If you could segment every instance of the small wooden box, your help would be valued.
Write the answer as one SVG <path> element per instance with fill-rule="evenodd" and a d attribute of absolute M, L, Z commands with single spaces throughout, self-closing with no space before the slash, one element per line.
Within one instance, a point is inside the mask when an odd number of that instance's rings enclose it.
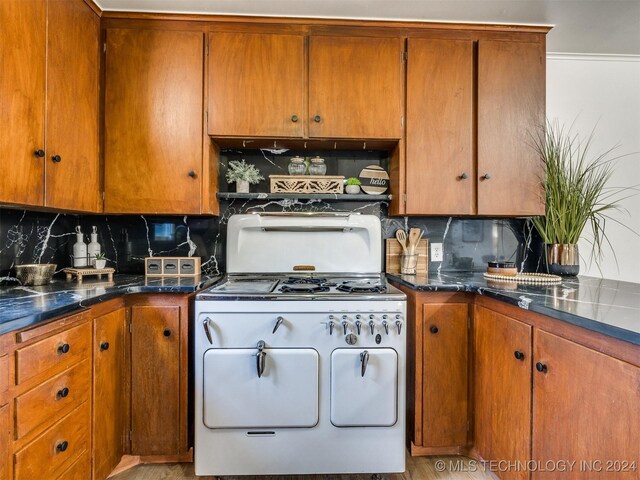
<path fill-rule="evenodd" d="M 400 270 L 402 250 L 402 247 L 396 238 L 386 239 L 386 273 L 399 274 Z M 421 275 L 428 275 L 428 239 L 421 239 L 418 244 L 416 251 L 418 258 L 416 274 Z"/>
<path fill-rule="evenodd" d="M 289 175 L 270 175 L 270 193 L 298 193 L 302 194 L 315 193 L 333 193 L 342 194 L 344 189 L 344 176 L 323 176 L 301 175 L 297 176 Z"/>
<path fill-rule="evenodd" d="M 145 257 L 145 276 L 196 276 L 201 274 L 201 257 Z"/>

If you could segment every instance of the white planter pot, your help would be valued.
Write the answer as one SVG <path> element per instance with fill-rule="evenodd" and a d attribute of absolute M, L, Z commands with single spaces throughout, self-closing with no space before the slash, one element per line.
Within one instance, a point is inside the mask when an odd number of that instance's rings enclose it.
<path fill-rule="evenodd" d="M 346 185 L 345 188 L 346 193 L 349 194 L 359 194 L 361 189 L 359 185 Z"/>
<path fill-rule="evenodd" d="M 239 180 L 237 181 L 236 182 L 236 192 L 239 193 L 249 193 L 249 181 Z"/>
<path fill-rule="evenodd" d="M 101 269 L 105 268 L 106 264 L 106 259 L 100 260 L 95 259 L 95 268 L 97 269 Z"/>

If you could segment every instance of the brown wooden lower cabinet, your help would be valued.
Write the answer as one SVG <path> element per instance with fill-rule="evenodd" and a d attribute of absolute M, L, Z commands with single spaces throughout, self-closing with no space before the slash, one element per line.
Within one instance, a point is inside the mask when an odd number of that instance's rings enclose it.
<path fill-rule="evenodd" d="M 532 479 L 578 478 L 583 479 L 640 479 L 640 368 L 547 332 L 536 329 L 534 333 L 533 410 L 533 461 L 576 462 L 570 472 L 543 470 L 533 472 Z"/>
<path fill-rule="evenodd" d="M 131 428 L 132 432 L 131 451 L 132 455 L 172 455 L 181 453 L 181 406 L 186 407 L 181 399 L 181 383 L 186 381 L 186 375 L 181 379 L 180 356 L 181 347 L 180 342 L 181 306 L 165 305 L 136 305 L 131 307 L 131 323 L 132 327 L 131 342 L 132 367 L 131 372 Z"/>
<path fill-rule="evenodd" d="M 468 305 L 464 303 L 436 303 L 423 305 L 423 334 L 422 338 L 423 358 L 422 386 L 423 392 L 422 447 L 445 447 L 466 446 L 469 440 L 468 399 L 468 344 L 469 320 Z"/>
<path fill-rule="evenodd" d="M 94 403 L 93 414 L 93 480 L 101 480 L 107 478 L 119 462 L 125 451 L 125 443 L 128 439 L 128 404 L 126 396 L 127 380 L 127 369 L 125 345 L 125 337 L 126 321 L 125 308 L 122 306 L 116 310 L 94 318 L 93 323 L 93 399 Z"/>
<path fill-rule="evenodd" d="M 10 420 L 9 405 L 4 405 L 0 407 L 0 480 L 9 480 L 10 476 L 10 470 L 9 472 L 10 464 L 9 460 L 10 458 L 9 452 L 10 434 Z"/>
<path fill-rule="evenodd" d="M 476 307 L 474 318 L 474 448 L 483 460 L 499 460 L 526 464 L 530 457 L 531 431 L 531 327 L 523 323 L 483 307 Z M 510 469 L 499 474 L 501 479 L 528 479 L 528 472 L 524 469 Z"/>

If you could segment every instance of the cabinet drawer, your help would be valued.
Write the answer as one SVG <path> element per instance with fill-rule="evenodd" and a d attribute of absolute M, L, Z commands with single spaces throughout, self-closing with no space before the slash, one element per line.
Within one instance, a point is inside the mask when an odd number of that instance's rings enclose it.
<path fill-rule="evenodd" d="M 15 480 L 27 480 L 56 478 L 56 473 L 63 467 L 72 461 L 89 448 L 90 419 L 90 402 L 86 402 L 54 425 L 14 455 L 15 473 Z"/>
<path fill-rule="evenodd" d="M 16 380 L 19 384 L 41 373 L 53 368 L 60 370 L 84 359 L 88 358 L 91 346 L 91 326 L 89 322 L 59 333 L 16 351 Z"/>
<path fill-rule="evenodd" d="M 91 478 L 91 466 L 89 452 L 87 451 L 66 470 L 56 479 L 59 480 L 86 480 Z"/>
<path fill-rule="evenodd" d="M 89 399 L 91 384 L 91 372 L 89 360 L 85 360 L 63 373 L 56 376 L 35 388 L 21 395 L 15 399 L 16 424 L 16 439 L 20 438 L 45 421 L 54 419 L 62 412 L 67 411 Z"/>

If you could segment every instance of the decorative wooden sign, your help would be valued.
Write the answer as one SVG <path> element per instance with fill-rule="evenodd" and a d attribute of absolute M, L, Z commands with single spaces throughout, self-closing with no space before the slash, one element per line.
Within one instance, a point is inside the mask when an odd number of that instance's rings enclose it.
<path fill-rule="evenodd" d="M 368 194 L 383 194 L 389 189 L 389 175 L 381 166 L 372 165 L 363 169 L 360 174 L 359 179 L 361 182 L 361 187 L 364 192 Z"/>

